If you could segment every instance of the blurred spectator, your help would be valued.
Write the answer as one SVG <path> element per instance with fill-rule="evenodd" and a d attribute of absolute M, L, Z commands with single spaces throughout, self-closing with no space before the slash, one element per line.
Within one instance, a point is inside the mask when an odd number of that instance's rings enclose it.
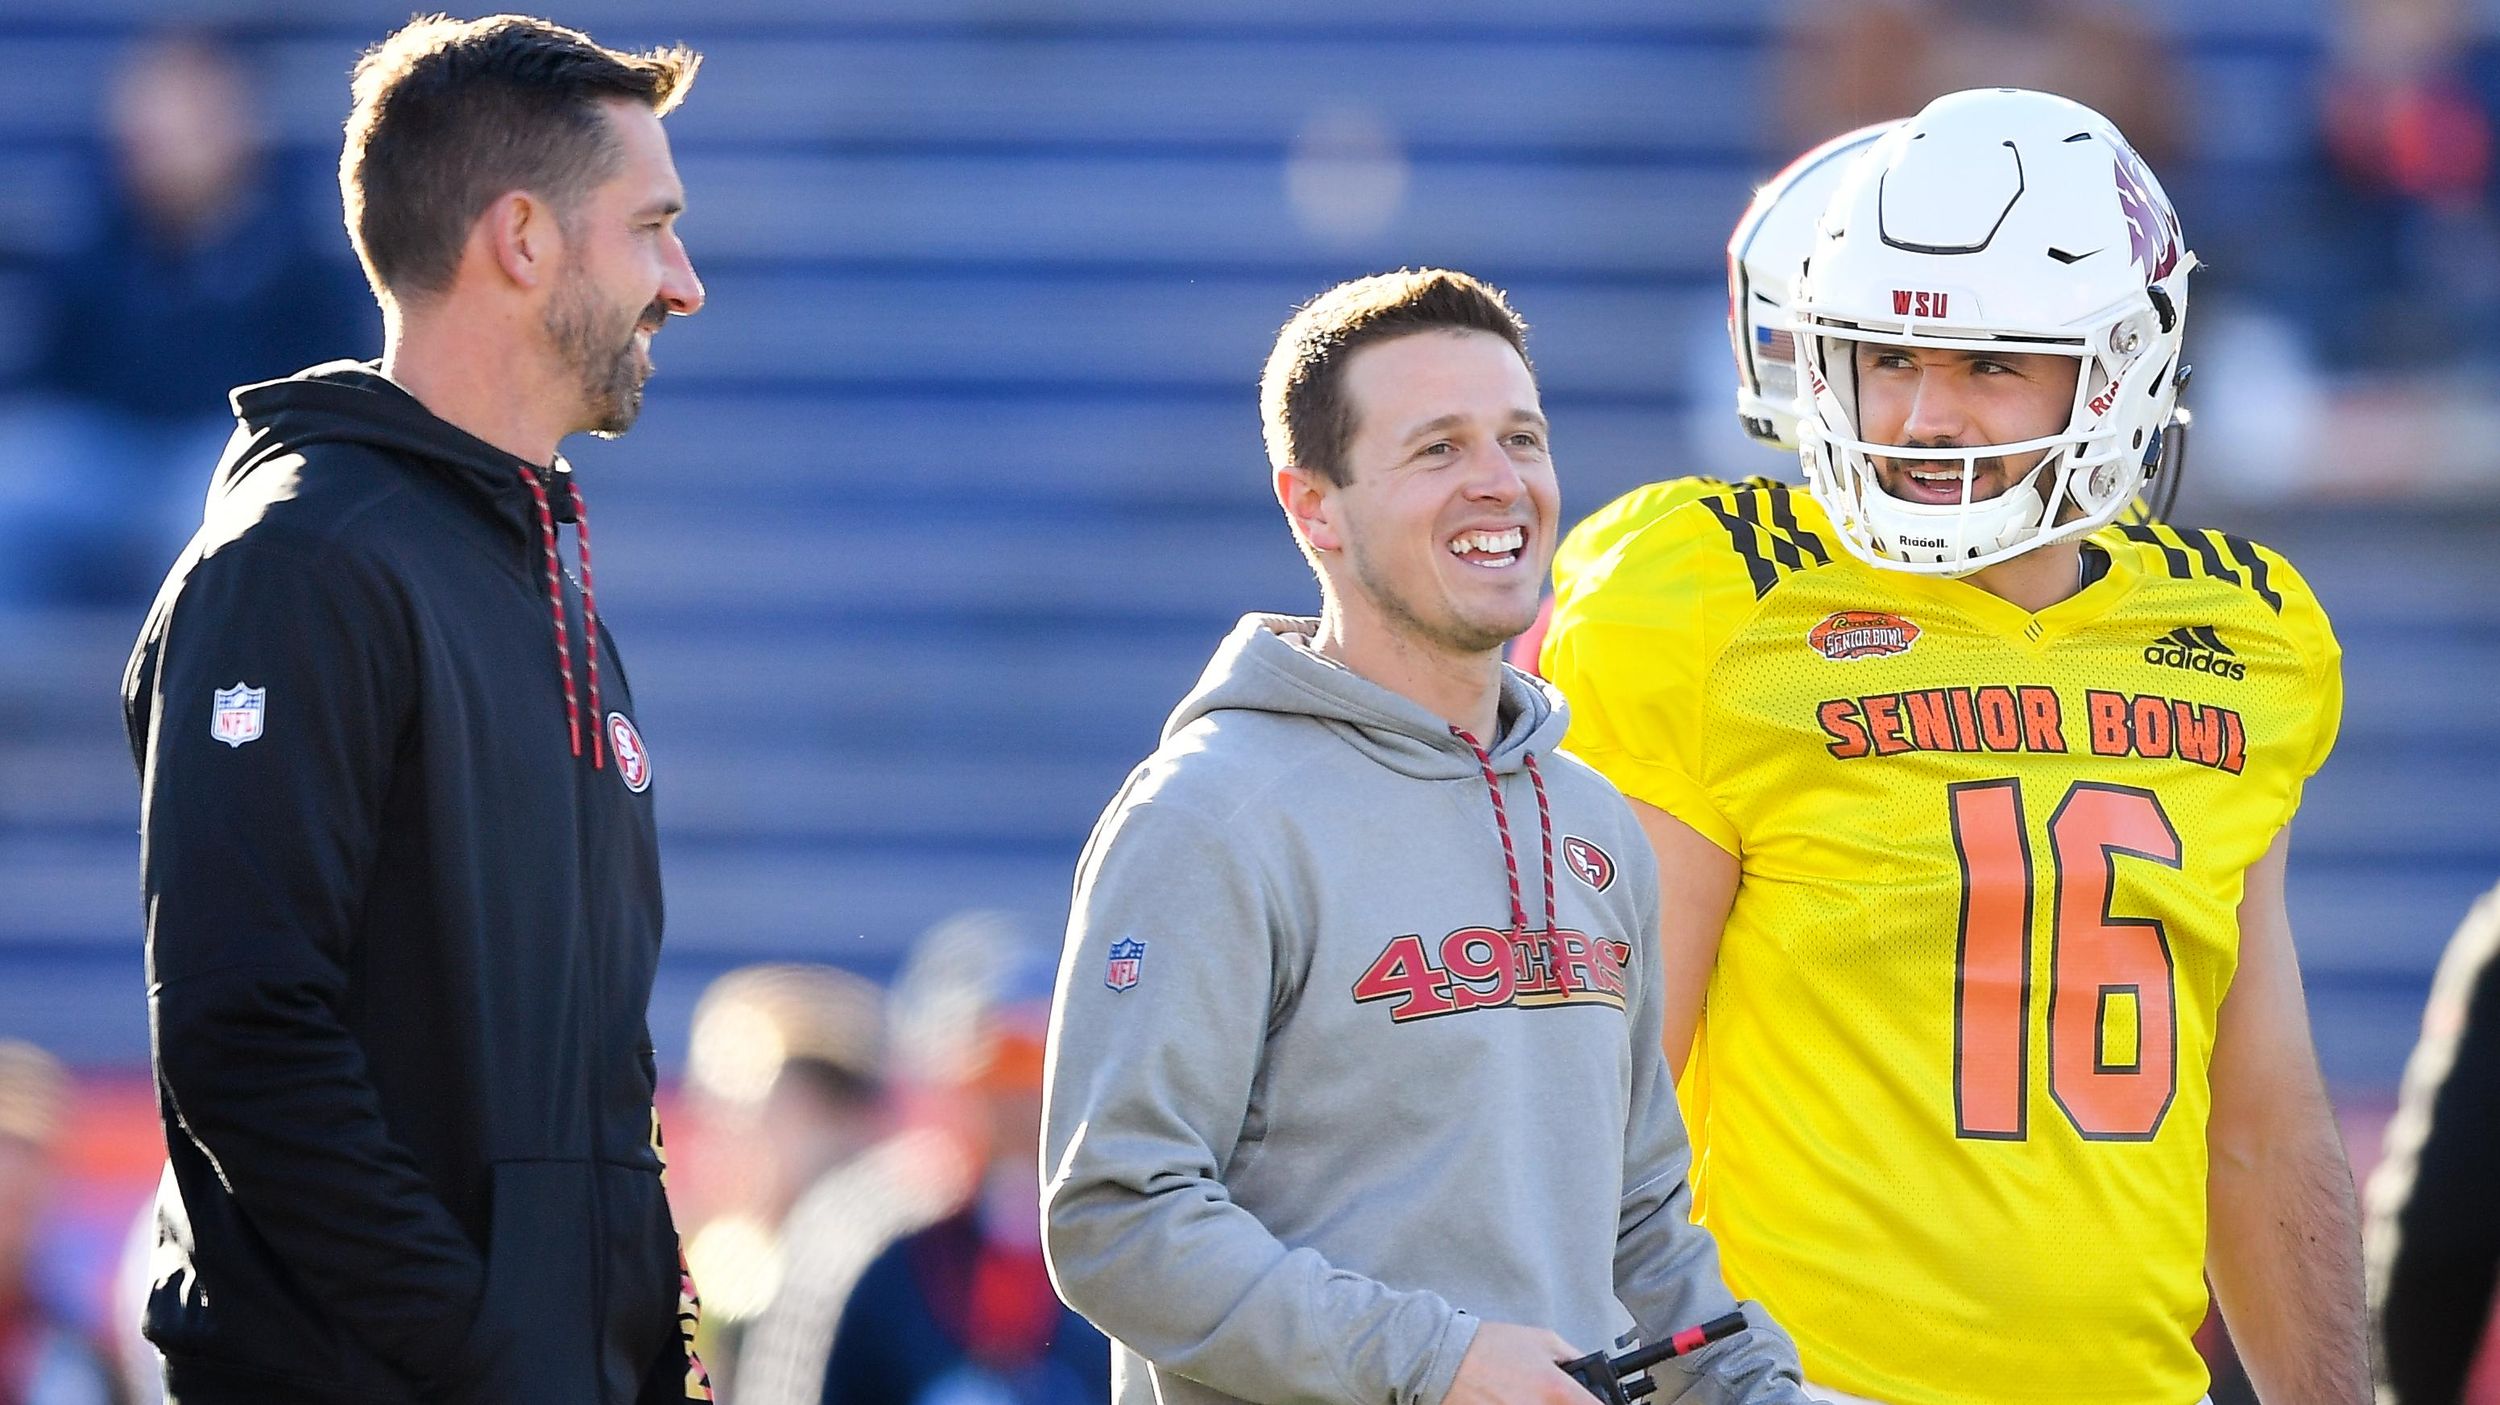
<path fill-rule="evenodd" d="M 2478 901 L 2452 939 L 2434 981 L 2419 1042 L 2407 1067 L 2397 1112 L 2387 1131 L 2384 1158 L 2368 1185 L 2369 1288 L 2377 1328 L 2380 1405 L 2449 1405 L 2462 1399 L 2491 1323 L 2496 1276 L 2500 1276 L 2500 1123 L 2500 888 Z M 2483 1374 L 2500 1372 L 2496 1361 Z"/>
<path fill-rule="evenodd" d="M 1782 53 L 1783 119 L 1772 154 L 1781 156 L 1866 124 L 1901 118 L 1943 94 L 1975 87 L 2020 87 L 2056 93 L 2098 110 L 2125 132 L 2138 152 L 2156 169 L 2168 169 L 2178 148 L 2178 76 L 2167 49 L 2133 4 L 2063 0 L 1817 0 L 1797 8 Z"/>
<path fill-rule="evenodd" d="M 957 1019 L 927 1019 L 924 1029 L 952 1034 L 923 1045 L 956 1104 L 983 1171 L 944 1218 L 895 1243 L 866 1268 L 842 1312 L 822 1390 L 822 1405 L 1097 1405 L 1109 1397 L 1109 1346 L 1104 1336 L 1058 1300 L 1040 1248 L 1039 1163 L 1043 1058 L 1056 953 L 1038 943 L 1016 941 L 1004 924 L 989 918 L 988 943 L 959 942 L 961 932 L 940 928 L 913 963 L 969 993 L 939 1004 Z M 897 999 L 918 996 L 920 983 L 907 977 Z"/>
<path fill-rule="evenodd" d="M 54 1153 L 66 1105 L 66 1078 L 59 1064 L 43 1051 L 21 1041 L 0 1040 L 0 1405 L 119 1405 L 116 1377 L 102 1350 L 70 1327 L 67 1318 L 42 1301 L 32 1275 L 33 1250 L 44 1215 Z"/>
<path fill-rule="evenodd" d="M 233 423 L 225 395 L 236 385 L 282 376 L 324 360 L 375 354 L 380 330 L 337 227 L 316 225 L 313 203 L 264 160 L 250 80 L 234 56 L 201 36 L 165 36 L 137 45 L 110 86 L 106 115 L 112 167 L 95 233 L 46 276 L 33 399 L 10 410 L 0 430 L 11 450 L 0 476 L 0 605 L 45 601 L 124 602 L 151 590 L 199 520 L 208 466 Z"/>
<path fill-rule="evenodd" d="M 2452 367 L 2461 355 L 2488 365 L 2500 350 L 2487 324 L 2500 309 L 2500 220 L 2495 220 L 2492 197 L 2493 112 L 2469 78 L 2469 18 L 2462 0 L 2344 0 L 2334 29 L 2321 118 L 2327 186 L 2320 196 L 2324 243 L 2343 252 L 2346 268 L 2313 294 L 2320 338 L 2348 361 L 2385 368 Z"/>
<path fill-rule="evenodd" d="M 863 977 L 823 966 L 786 964 L 743 967 L 716 980 L 697 1004 L 688 1074 L 701 1103 L 706 1145 L 735 1171 L 721 1210 L 692 1237 L 689 1255 L 720 1337 L 706 1353 L 722 1392 L 744 1405 L 810 1405 L 817 1400 L 840 1306 L 866 1263 L 895 1236 L 941 1213 L 963 1176 L 951 1142 L 933 1130 L 898 1131 L 891 1099 L 882 994 Z"/>

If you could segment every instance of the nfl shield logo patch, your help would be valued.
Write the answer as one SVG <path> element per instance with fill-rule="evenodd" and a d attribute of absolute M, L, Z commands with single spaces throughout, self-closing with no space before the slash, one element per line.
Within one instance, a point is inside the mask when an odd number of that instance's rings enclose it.
<path fill-rule="evenodd" d="M 1136 986 L 1140 977 L 1146 942 L 1132 939 L 1114 941 L 1110 948 L 1105 981 L 1107 988 L 1116 991 L 1124 991 Z"/>
<path fill-rule="evenodd" d="M 250 687 L 239 681 L 233 688 L 214 690 L 212 714 L 212 737 L 233 748 L 262 737 L 264 728 L 266 689 Z"/>

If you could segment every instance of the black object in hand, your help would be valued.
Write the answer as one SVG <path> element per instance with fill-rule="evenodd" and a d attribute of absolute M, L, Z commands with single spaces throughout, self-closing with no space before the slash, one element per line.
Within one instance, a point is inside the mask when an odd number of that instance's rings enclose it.
<path fill-rule="evenodd" d="M 1624 1405 L 1653 1393 L 1658 1383 L 1644 1373 L 1654 1365 L 1691 1352 L 1745 1329 L 1748 1324 L 1741 1312 L 1734 1312 L 1676 1333 L 1664 1341 L 1638 1347 L 1612 1358 L 1602 1351 L 1561 1363 L 1561 1369 L 1584 1386 L 1593 1396 L 1609 1405 Z M 1626 1378 L 1637 1375 L 1642 1378 L 1628 1383 Z"/>

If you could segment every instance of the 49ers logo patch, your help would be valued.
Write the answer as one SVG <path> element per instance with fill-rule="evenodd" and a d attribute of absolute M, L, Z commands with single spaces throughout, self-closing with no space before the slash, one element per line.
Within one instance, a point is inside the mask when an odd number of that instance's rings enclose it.
<path fill-rule="evenodd" d="M 632 792 L 641 793 L 647 790 L 651 781 L 650 761 L 645 745 L 632 721 L 619 712 L 611 712 L 605 721 L 618 776 Z"/>
<path fill-rule="evenodd" d="M 1921 634 L 1920 627 L 1902 617 L 1881 612 L 1843 611 L 1832 614 L 1812 629 L 1808 643 L 1827 660 L 1846 660 L 1897 655 L 1907 651 Z"/>
<path fill-rule="evenodd" d="M 1432 949 L 1418 933 L 1395 937 L 1356 980 L 1350 993 L 1356 1003 L 1388 1001 L 1393 1024 L 1495 1007 L 1537 1008 L 1592 1004 L 1623 1010 L 1633 949 L 1628 943 L 1567 929 L 1513 935 L 1489 926 L 1453 930 Z"/>
<path fill-rule="evenodd" d="M 1596 844 L 1580 837 L 1566 835 L 1561 846 L 1563 857 L 1571 872 L 1594 890 L 1602 893 L 1610 888 L 1615 878 L 1615 865 L 1610 855 Z"/>

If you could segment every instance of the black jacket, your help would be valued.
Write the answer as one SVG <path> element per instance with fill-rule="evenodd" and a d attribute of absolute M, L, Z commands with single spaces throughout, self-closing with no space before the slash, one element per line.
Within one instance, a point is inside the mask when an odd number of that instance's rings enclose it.
<path fill-rule="evenodd" d="M 2484 894 L 2452 937 L 2433 983 L 2418 1044 L 2408 1063 L 2398 1107 L 2386 1135 L 2385 1158 L 2371 1180 L 2370 1294 L 2377 1325 L 2378 1399 L 2388 1405 L 2451 1405 L 2465 1398 L 2500 1290 L 2500 1213 L 2493 1201 L 2500 1184 L 2500 887 Z"/>
<path fill-rule="evenodd" d="M 234 394 L 241 427 L 218 470 L 202 529 L 158 596 L 125 678 L 126 724 L 141 773 L 148 971 L 157 1076 L 171 1163 L 146 1326 L 179 1402 L 677 1402 L 688 1397 L 678 1244 L 660 1181 L 646 1012 L 663 925 L 649 769 L 623 671 L 603 630 L 585 653 L 583 591 L 551 556 L 552 521 L 574 516 L 569 471 L 530 466 L 445 423 L 365 365 L 338 363 Z"/>

